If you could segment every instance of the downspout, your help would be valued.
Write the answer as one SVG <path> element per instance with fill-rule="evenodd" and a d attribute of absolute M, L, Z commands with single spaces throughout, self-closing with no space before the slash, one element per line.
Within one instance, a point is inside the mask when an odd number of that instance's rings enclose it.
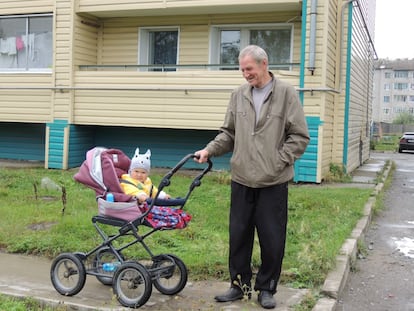
<path fill-rule="evenodd" d="M 312 76 L 314 74 L 315 66 L 315 57 L 316 35 L 316 28 L 317 6 L 317 0 L 311 0 L 310 22 L 309 46 L 309 64 L 308 69 L 311 73 Z"/>
<path fill-rule="evenodd" d="M 343 57 L 342 53 L 343 41 L 342 35 L 344 30 L 344 7 L 348 4 L 352 2 L 358 0 L 348 0 L 342 5 L 341 10 L 341 36 L 339 40 L 339 76 L 338 85 L 334 86 L 336 88 L 322 87 L 304 88 L 304 71 L 301 66 L 301 80 L 303 77 L 303 83 L 300 83 L 299 91 L 303 94 L 303 92 L 309 92 L 313 93 L 315 91 L 328 92 L 332 92 L 338 94 L 342 93 L 342 63 Z M 309 65 L 308 69 L 313 73 L 315 69 L 315 60 L 316 32 L 316 20 L 317 0 L 311 0 L 311 23 L 310 27 L 309 50 Z M 307 0 L 304 0 L 302 4 L 302 53 L 301 51 L 302 57 L 301 63 L 304 67 L 305 57 L 305 51 L 304 47 L 306 43 L 306 18 Z"/>
<path fill-rule="evenodd" d="M 351 60 L 352 38 L 352 20 L 353 8 L 352 3 L 356 0 L 348 0 L 343 4 L 342 9 L 342 24 L 344 19 L 344 14 L 343 14 L 345 6 L 349 4 L 348 19 L 347 49 L 346 66 L 346 82 L 345 91 L 344 124 L 344 129 L 343 152 L 343 160 L 342 160 L 345 170 L 347 166 L 348 160 L 349 131 L 350 92 Z M 342 25 L 342 31 L 345 29 Z M 340 56 L 340 60 L 342 64 L 342 59 Z M 340 78 L 342 75 L 340 72 Z M 342 41 L 341 46 L 342 48 Z M 341 53 L 342 56 L 342 50 Z"/>
<path fill-rule="evenodd" d="M 301 47 L 300 60 L 301 58 L 300 65 L 300 74 L 299 89 L 297 89 L 301 92 L 299 94 L 302 105 L 304 104 L 304 94 L 303 89 L 304 91 L 305 77 L 305 66 L 306 40 L 306 36 L 307 14 L 307 0 L 303 0 L 302 5 L 302 16 L 301 37 Z"/>

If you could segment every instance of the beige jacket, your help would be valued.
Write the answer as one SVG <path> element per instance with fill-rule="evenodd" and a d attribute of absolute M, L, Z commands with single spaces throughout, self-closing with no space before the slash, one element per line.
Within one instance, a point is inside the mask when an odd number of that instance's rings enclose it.
<path fill-rule="evenodd" d="M 310 139 L 304 113 L 297 93 L 294 87 L 276 78 L 271 74 L 273 78 L 273 88 L 262 106 L 257 126 L 255 120 L 255 112 L 253 104 L 251 86 L 247 83 L 235 89 L 232 93 L 223 124 L 218 135 L 206 147 L 210 157 L 218 156 L 233 151 L 230 163 L 231 167 L 232 180 L 249 187 L 260 188 L 279 184 L 291 180 L 294 174 L 293 164 L 305 151 Z"/>

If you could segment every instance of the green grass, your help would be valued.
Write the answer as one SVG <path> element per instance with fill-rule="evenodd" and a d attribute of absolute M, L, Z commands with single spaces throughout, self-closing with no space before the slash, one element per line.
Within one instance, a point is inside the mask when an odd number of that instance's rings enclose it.
<path fill-rule="evenodd" d="M 387 135 L 389 136 L 384 136 L 381 138 L 373 139 L 371 142 L 371 148 L 372 150 L 381 151 L 396 151 L 398 150 L 399 142 L 401 135 Z"/>
<path fill-rule="evenodd" d="M 86 252 L 99 244 L 101 240 L 91 222 L 91 217 L 97 213 L 94 191 L 74 181 L 73 176 L 76 171 L 49 170 L 39 169 L 0 169 L 0 248 L 8 252 L 30 254 L 52 258 L 62 252 Z M 315 290 L 322 284 L 328 272 L 332 269 L 339 250 L 361 216 L 364 205 L 371 194 L 373 189 L 338 187 L 328 187 L 321 185 L 299 185 L 291 184 L 289 192 L 289 217 L 287 243 L 281 282 L 289 286 Z M 194 217 L 188 227 L 182 230 L 176 230 L 157 232 L 146 240 L 154 253 L 171 253 L 180 257 L 186 264 L 189 270 L 189 277 L 194 280 L 207 279 L 228 280 L 227 260 L 228 244 L 229 175 L 224 172 L 212 172 L 204 177 L 201 187 L 196 188 L 184 208 Z M 175 197 L 185 194 L 193 177 L 176 173 L 171 180 L 171 186 L 164 189 Z M 45 176 L 66 188 L 66 204 L 63 204 L 61 191 L 42 189 L 40 182 Z M 141 258 L 143 251 L 139 246 L 132 246 L 126 250 L 126 257 Z M 260 259 L 258 242 L 256 238 L 252 265 L 257 269 Z M 163 175 L 151 175 L 153 181 L 157 184 Z M 115 232 L 117 228 L 107 227 L 109 231 Z M 140 227 L 144 232 L 147 228 Z"/>
<path fill-rule="evenodd" d="M 6 296 L 0 294 L 0 310 L 15 311 L 41 311 L 39 310 L 46 311 L 50 311 L 54 310 L 56 311 L 61 310 L 63 311 L 68 309 L 63 306 L 58 308 L 54 308 L 46 306 L 44 306 L 39 302 L 29 297 L 27 298 L 18 298 Z"/>

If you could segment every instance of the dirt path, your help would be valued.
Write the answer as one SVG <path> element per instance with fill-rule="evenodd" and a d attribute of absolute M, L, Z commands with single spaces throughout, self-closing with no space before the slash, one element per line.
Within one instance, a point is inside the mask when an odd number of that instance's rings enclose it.
<path fill-rule="evenodd" d="M 391 187 L 385 193 L 383 211 L 375 216 L 365 238 L 365 244 L 368 252 L 356 260 L 355 271 L 351 273 L 347 284 L 338 302 L 336 311 L 414 311 L 414 153 L 404 153 L 402 154 L 391 154 L 375 155 L 379 157 L 389 158 L 395 162 L 396 166 Z"/>

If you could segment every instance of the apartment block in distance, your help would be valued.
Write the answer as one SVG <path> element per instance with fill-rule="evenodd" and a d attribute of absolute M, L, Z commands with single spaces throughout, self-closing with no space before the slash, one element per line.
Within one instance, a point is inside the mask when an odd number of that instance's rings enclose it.
<path fill-rule="evenodd" d="M 414 115 L 414 59 L 397 59 L 395 60 L 381 59 L 375 62 L 374 85 L 373 116 L 373 121 L 391 123 L 402 113 L 406 113 Z"/>

